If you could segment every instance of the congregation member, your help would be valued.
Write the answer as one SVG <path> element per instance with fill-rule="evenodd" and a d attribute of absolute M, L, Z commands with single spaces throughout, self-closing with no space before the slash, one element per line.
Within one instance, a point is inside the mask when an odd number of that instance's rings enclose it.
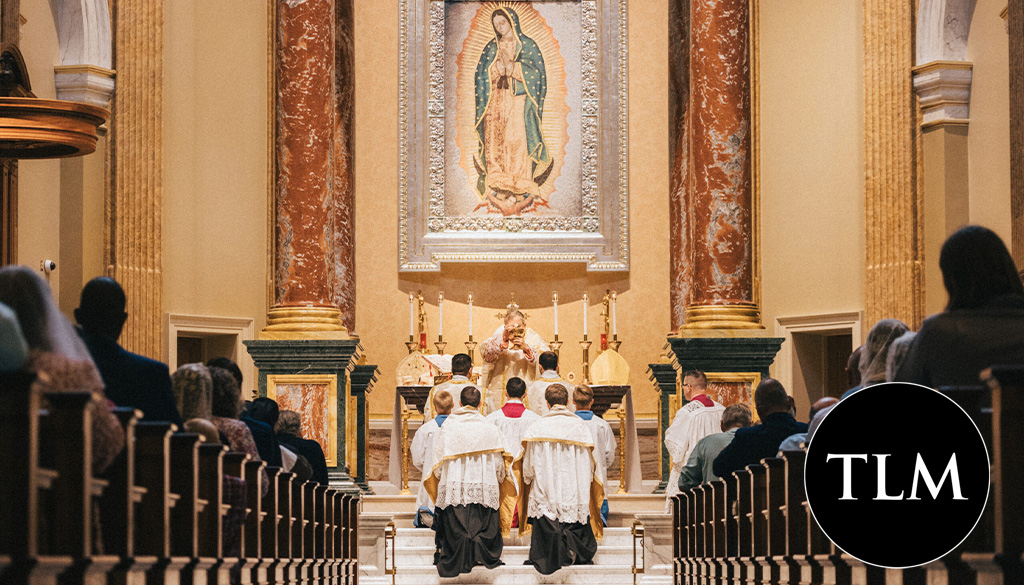
<path fill-rule="evenodd" d="M 799 432 L 789 436 L 779 445 L 779 451 L 796 450 L 801 450 L 809 443 L 808 432 Z M 818 400 L 811 406 L 808 420 L 813 421 L 819 412 L 830 410 L 840 400 L 834 397 L 828 396 Z"/>
<path fill-rule="evenodd" d="M 427 421 L 436 415 L 432 409 L 434 393 L 447 392 L 453 399 L 453 409 L 461 407 L 460 398 L 462 389 L 472 384 L 469 377 L 472 370 L 472 359 L 468 354 L 460 353 L 453 355 L 451 362 L 452 375 L 451 379 L 433 387 L 424 407 L 424 416 Z"/>
<path fill-rule="evenodd" d="M 329 484 L 329 480 L 324 452 L 320 444 L 315 440 L 303 438 L 301 432 L 301 415 L 294 411 L 286 410 L 280 412 L 275 428 L 280 445 L 300 456 L 297 465 L 301 465 L 303 460 L 311 467 L 311 479 L 325 486 Z"/>
<path fill-rule="evenodd" d="M 527 327 L 524 316 L 519 310 L 510 310 L 505 316 L 503 325 L 498 327 L 493 334 L 479 346 L 484 362 L 482 385 L 485 399 L 482 413 L 486 415 L 499 409 L 503 404 L 503 394 L 505 381 L 513 377 L 519 377 L 529 384 L 538 377 L 537 368 L 537 361 L 540 354 L 550 348 L 535 331 Z"/>
<path fill-rule="evenodd" d="M 314 478 L 314 469 L 307 457 L 299 453 L 299 449 L 286 445 L 277 434 L 283 470 L 292 473 L 296 476 L 296 480 L 307 481 Z M 260 397 L 253 400 L 246 409 L 248 416 L 276 430 L 281 414 L 279 406 L 276 401 L 266 397 Z M 326 479 L 327 475 L 326 468 L 326 462 L 324 461 L 322 473 L 322 478 Z M 324 458 L 321 450 L 320 457 Z M 318 449 L 319 444 L 314 442 Z"/>
<path fill-rule="evenodd" d="M 745 404 L 738 403 L 726 407 L 722 415 L 721 426 L 722 432 L 709 435 L 698 441 L 687 462 L 680 472 L 678 487 L 680 492 L 688 490 L 699 485 L 719 479 L 713 470 L 713 463 L 720 452 L 731 443 L 738 429 L 749 427 L 752 423 L 752 413 L 750 407 Z"/>
<path fill-rule="evenodd" d="M 274 427 L 269 426 L 249 416 L 248 408 L 249 402 L 243 402 L 242 409 L 237 418 L 247 426 L 261 458 L 266 461 L 268 466 L 281 467 L 281 447 L 274 432 Z M 235 380 L 240 392 L 242 387 L 242 370 L 232 359 L 224 357 L 216 357 L 206 362 L 206 367 L 227 370 Z"/>
<path fill-rule="evenodd" d="M 678 493 L 679 477 L 682 468 L 687 462 L 698 441 L 708 435 L 721 432 L 721 420 L 726 407 L 706 396 L 707 376 L 699 370 L 690 370 L 684 373 L 682 388 L 684 397 L 687 402 L 677 411 L 671 425 L 665 432 L 664 444 L 671 457 L 672 463 L 670 474 L 666 487 L 666 511 L 670 510 L 671 498 Z"/>
<path fill-rule="evenodd" d="M 1002 240 L 992 230 L 979 226 L 967 226 L 950 235 L 940 250 L 939 264 L 949 301 L 944 311 L 925 319 L 894 379 L 934 387 L 979 384 L 979 372 L 993 365 L 1024 365 L 1024 290 L 1018 268 Z"/>
<path fill-rule="evenodd" d="M 591 564 L 597 549 L 597 539 L 603 537 L 603 527 L 600 518 L 600 508 L 604 498 L 604 487 L 597 474 L 591 430 L 583 420 L 567 408 L 568 392 L 562 384 L 551 384 L 544 395 L 550 411 L 529 427 L 523 437 L 523 452 L 515 464 L 515 474 L 521 478 L 518 509 L 527 522 L 520 522 L 520 535 L 532 534 L 527 564 L 533 565 L 540 573 L 548 575 L 565 566 L 577 564 Z"/>
<path fill-rule="evenodd" d="M 917 335 L 916 331 L 908 331 L 894 341 L 889 348 L 885 369 L 886 373 L 886 381 L 894 381 L 897 373 L 905 360 L 911 346 Z"/>
<path fill-rule="evenodd" d="M 212 387 L 210 410 L 212 415 L 210 419 L 225 439 L 231 450 L 247 453 L 252 461 L 263 461 L 248 426 L 237 418 L 243 406 L 240 389 L 236 379 L 229 371 L 216 367 L 207 368 Z M 269 487 L 268 478 L 264 476 L 264 483 Z"/>
<path fill-rule="evenodd" d="M 23 366 L 37 374 L 36 380 L 32 383 L 32 391 L 37 393 L 56 392 L 89 392 L 92 398 L 92 471 L 99 475 L 111 464 L 124 447 L 124 432 L 113 412 L 113 405 L 105 395 L 102 379 L 86 347 L 71 324 L 59 310 L 47 284 L 36 272 L 26 266 L 11 265 L 0 268 L 0 302 L 8 306 L 16 317 L 28 350 L 27 362 Z"/>
<path fill-rule="evenodd" d="M 118 342 L 128 316 L 126 310 L 126 296 L 120 284 L 108 277 L 97 277 L 86 283 L 81 292 L 79 306 L 74 311 L 74 316 L 80 328 L 79 332 L 103 380 L 106 396 L 118 406 L 134 408 L 143 412 L 143 421 L 164 421 L 173 423 L 181 427 L 183 421 L 177 409 L 172 391 L 168 366 L 163 363 L 125 350 Z"/>
<path fill-rule="evenodd" d="M 575 388 L 573 395 L 573 402 L 576 408 L 575 412 L 587 425 L 590 430 L 594 445 L 594 457 L 598 479 L 603 485 L 607 485 L 607 469 L 614 463 L 617 443 L 612 429 L 609 423 L 592 411 L 594 400 L 593 391 L 588 385 L 580 385 Z M 609 513 L 607 498 L 602 501 L 600 513 L 602 524 L 606 527 Z"/>
<path fill-rule="evenodd" d="M 498 410 L 487 415 L 486 419 L 496 425 L 501 432 L 505 440 L 505 450 L 514 457 L 518 456 L 521 446 L 523 433 L 529 425 L 540 418 L 537 414 L 527 409 L 523 402 L 523 398 L 526 391 L 526 384 L 521 378 L 511 377 L 506 384 L 505 389 L 508 398 L 503 406 Z"/>
<path fill-rule="evenodd" d="M 906 323 L 897 319 L 881 319 L 870 330 L 866 341 L 862 348 L 858 369 L 860 373 L 860 383 L 843 394 L 843 399 L 865 387 L 886 382 L 886 364 L 891 344 L 910 330 Z"/>
<path fill-rule="evenodd" d="M 453 406 L 452 396 L 446 391 L 433 393 L 432 400 L 434 418 L 428 420 L 416 431 L 410 448 L 411 462 L 416 469 L 421 471 L 423 480 L 434 468 L 433 450 L 436 436 L 444 422 L 451 413 Z M 420 527 L 431 528 L 433 524 L 435 506 L 425 486 L 426 482 L 422 480 L 416 499 L 416 513 L 413 519 L 414 527 Z"/>
<path fill-rule="evenodd" d="M 754 394 L 755 408 L 761 424 L 737 430 L 731 442 L 721 452 L 713 462 L 713 473 L 719 477 L 725 477 L 730 473 L 744 468 L 748 465 L 760 462 L 764 458 L 775 457 L 783 440 L 796 433 L 807 432 L 808 424 L 797 421 L 792 413 L 790 398 L 786 390 L 780 382 L 771 378 L 766 378 L 759 383 Z"/>
<path fill-rule="evenodd" d="M 502 565 L 503 537 L 509 535 L 516 502 L 516 490 L 509 468 L 511 457 L 504 452 L 504 439 L 499 430 L 480 413 L 481 393 L 475 386 L 467 386 L 461 391 L 460 406 L 446 419 L 435 439 L 433 456 L 435 463 L 431 472 L 424 480 L 428 494 L 435 503 L 435 550 L 434 560 L 439 576 L 447 578 L 470 572 L 476 565 L 491 569 Z"/>
<path fill-rule="evenodd" d="M 28 361 L 28 346 L 23 335 L 15 313 L 11 308 L 4 304 L 0 303 L 0 372 L 13 372 L 18 370 Z"/>
<path fill-rule="evenodd" d="M 558 372 L 558 354 L 552 351 L 545 351 L 538 357 L 538 364 L 541 370 L 540 376 L 529 384 L 526 400 L 527 405 L 530 410 L 541 416 L 547 413 L 548 407 L 545 398 L 546 391 L 549 386 L 556 383 L 561 383 L 568 386 L 566 381 L 561 378 Z M 574 404 L 569 404 L 570 410 L 574 408 Z"/>

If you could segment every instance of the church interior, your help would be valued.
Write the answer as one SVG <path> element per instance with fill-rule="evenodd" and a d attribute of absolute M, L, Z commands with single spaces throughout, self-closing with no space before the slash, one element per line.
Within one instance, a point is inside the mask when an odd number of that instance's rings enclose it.
<path fill-rule="evenodd" d="M 1016 0 L 718 0 L 272 0 L 0 0 L 0 45 L 17 50 L 24 98 L 0 78 L 0 185 L 3 191 L 0 265 L 26 265 L 47 283 L 56 305 L 72 324 L 86 282 L 107 275 L 125 288 L 127 320 L 119 343 L 126 349 L 176 368 L 222 356 L 238 362 L 244 398 L 269 397 L 302 412 L 324 451 L 335 494 L 308 490 L 309 523 L 328 536 L 235 555 L 311 560 L 288 581 L 390 583 L 441 582 L 432 570 L 433 535 L 411 528 L 420 473 L 405 461 L 433 385 L 451 376 L 451 355 L 469 353 L 476 373 L 502 391 L 506 379 L 488 369 L 483 347 L 515 309 L 558 359 L 558 373 L 570 386 L 589 383 L 623 450 L 608 468 L 605 488 L 612 514 L 594 567 L 578 566 L 549 582 L 683 583 L 704 557 L 725 557 L 724 544 L 686 551 L 680 510 L 666 514 L 664 490 L 671 462 L 662 440 L 684 398 L 682 372 L 704 370 L 715 401 L 754 405 L 754 389 L 768 377 L 787 389 L 800 422 L 818 400 L 847 391 L 847 359 L 880 319 L 900 319 L 913 331 L 950 302 L 938 261 L 944 240 L 964 225 L 992 229 L 1024 268 L 1024 4 Z M 480 77 L 503 59 L 491 13 L 515 11 L 515 69 L 527 105 L 500 135 L 491 130 L 503 82 L 483 86 Z M 54 139 L 20 132 L 29 118 L 16 99 L 85 103 L 101 116 Z M 124 569 L 149 583 L 199 580 L 275 583 L 275 573 L 220 564 Z M 499 151 L 521 135 L 530 150 L 525 191 L 498 185 Z M 941 569 L 944 583 L 980 583 L 1003 565 L 958 561 Z M 1022 545 L 1020 535 L 970 541 L 990 557 Z M 813 573 L 815 583 L 874 572 L 847 558 L 845 568 Z M 147 556 L 224 558 L 227 551 L 204 554 L 201 509 L 194 549 Z M 12 560 L 30 554 L 7 541 L 0 553 L 0 582 Z M 87 570 L 67 569 L 62 582 L 77 582 L 108 569 L 95 559 Z M 52 583 L 37 563 L 10 582 Z M 71 141 L 73 151 L 40 157 L 46 140 Z M 100 558 L 87 534 L 67 556 Z M 998 509 L 990 525 L 1011 526 L 1024 512 Z M 825 538 L 803 552 L 841 558 Z M 150 431 L 141 421 L 134 432 L 138 457 Z M 505 551 L 522 555 L 530 542 L 511 538 Z M 547 76 L 538 86 L 527 69 L 528 58 Z M 537 580 L 510 566 L 507 579 Z M 144 533 L 149 517 L 134 511 L 136 527 Z M 1020 477 L 1006 483 L 1024 495 Z"/>

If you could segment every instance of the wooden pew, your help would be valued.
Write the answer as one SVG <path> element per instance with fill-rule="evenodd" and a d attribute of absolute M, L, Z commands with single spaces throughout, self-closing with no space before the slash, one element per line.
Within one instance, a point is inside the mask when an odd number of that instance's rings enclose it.
<path fill-rule="evenodd" d="M 762 459 L 762 465 L 765 470 L 765 508 L 763 513 L 767 524 L 766 528 L 767 538 L 766 555 L 767 559 L 766 570 L 770 571 L 770 580 L 774 583 L 790 583 L 790 568 L 787 558 L 786 540 L 787 532 L 785 509 L 786 496 L 785 473 L 785 461 L 777 457 Z"/>
<path fill-rule="evenodd" d="M 281 484 L 280 474 L 284 471 L 279 467 L 271 466 L 266 468 L 268 477 L 268 492 L 262 499 L 262 507 L 265 514 L 260 524 L 260 536 L 261 550 L 260 555 L 263 561 L 254 577 L 255 582 L 260 583 L 264 581 L 272 583 L 280 583 L 283 576 L 283 567 L 279 557 L 280 545 L 279 541 L 281 530 L 280 525 L 283 518 L 280 511 L 280 502 L 279 491 Z"/>
<path fill-rule="evenodd" d="M 292 555 L 293 545 L 292 485 L 294 477 L 293 473 L 280 471 L 277 476 L 277 509 L 278 513 L 277 536 L 276 540 L 277 548 L 275 555 L 277 559 L 275 575 L 270 581 L 280 583 L 284 582 L 291 583 L 296 582 L 295 568 Z"/>
<path fill-rule="evenodd" d="M 262 471 L 266 465 L 264 461 L 257 461 L 245 460 L 243 468 L 244 478 L 246 482 L 247 496 L 247 513 L 243 530 L 242 555 L 245 560 L 239 565 L 240 575 L 240 581 L 243 585 L 250 583 L 265 585 L 267 581 L 262 552 L 262 534 L 261 526 L 268 514 L 263 507 L 263 499 L 261 494 L 263 486 L 263 476 Z"/>
<path fill-rule="evenodd" d="M 306 519 L 305 514 L 305 487 L 308 482 L 299 482 L 293 479 L 291 493 L 291 548 L 292 564 L 297 582 L 305 583 L 307 579 L 306 571 L 308 564 L 304 552 Z"/>
<path fill-rule="evenodd" d="M 753 560 L 752 525 L 751 508 L 751 476 L 748 468 L 732 472 L 731 479 L 725 480 L 733 484 L 736 495 L 736 504 L 734 510 L 734 519 L 737 529 L 737 558 L 734 564 L 737 570 L 735 574 L 738 583 L 754 579 L 755 567 Z"/>
<path fill-rule="evenodd" d="M 171 512 L 180 498 L 172 489 L 171 470 L 171 436 L 176 429 L 175 425 L 165 422 L 137 422 L 135 426 L 135 481 L 138 488 L 142 490 L 136 517 L 146 525 L 135 531 L 135 564 L 149 564 L 148 580 L 154 583 L 174 582 L 188 561 L 188 557 L 175 555 L 172 549 Z"/>

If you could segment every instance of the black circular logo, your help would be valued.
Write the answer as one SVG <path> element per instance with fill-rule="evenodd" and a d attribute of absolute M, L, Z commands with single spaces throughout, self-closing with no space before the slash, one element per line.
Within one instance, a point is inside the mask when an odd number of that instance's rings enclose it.
<path fill-rule="evenodd" d="M 969 415 L 951 399 L 932 389 L 909 383 L 885 383 L 866 388 L 837 403 L 821 422 L 807 449 L 804 480 L 807 498 L 813 517 L 829 539 L 840 549 L 864 563 L 889 568 L 908 568 L 932 562 L 954 549 L 971 533 L 983 513 L 989 490 L 989 456 L 983 438 Z"/>

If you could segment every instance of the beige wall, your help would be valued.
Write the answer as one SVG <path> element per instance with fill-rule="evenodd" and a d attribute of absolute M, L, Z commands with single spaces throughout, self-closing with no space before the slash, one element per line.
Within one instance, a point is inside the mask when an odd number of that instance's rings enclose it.
<path fill-rule="evenodd" d="M 1000 13 L 1006 6 L 1006 0 L 977 0 L 968 40 L 968 59 L 974 63 L 971 93 L 969 139 L 969 159 L 970 221 L 993 229 L 1008 243 L 1010 239 L 1010 225 L 1009 126 L 1008 122 L 1009 92 L 1008 35 Z"/>
<path fill-rule="evenodd" d="M 761 67 L 761 242 L 763 322 L 773 332 L 775 318 L 861 310 L 864 303 L 864 162 L 863 50 L 861 2 L 822 2 L 815 0 L 793 0 L 784 2 L 761 1 L 760 45 Z M 806 396 L 796 396 L 801 414 L 809 407 Z"/>
<path fill-rule="evenodd" d="M 257 331 L 264 326 L 266 313 L 267 187 L 267 4 L 238 0 L 220 0 L 213 2 L 168 0 L 165 4 L 164 45 L 164 260 L 164 312 L 255 319 Z"/>

